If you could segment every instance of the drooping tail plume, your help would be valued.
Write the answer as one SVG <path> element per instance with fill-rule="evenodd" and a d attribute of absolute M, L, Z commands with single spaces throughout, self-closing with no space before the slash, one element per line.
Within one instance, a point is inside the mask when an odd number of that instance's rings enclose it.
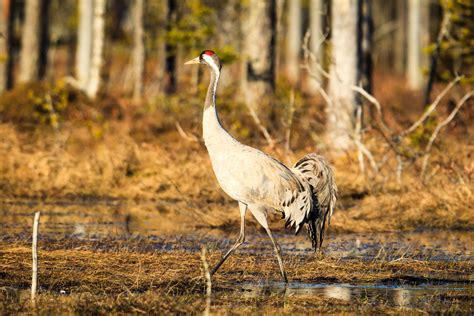
<path fill-rule="evenodd" d="M 308 154 L 301 159 L 294 165 L 293 169 L 297 170 L 309 184 L 312 190 L 313 198 L 313 207 L 307 219 L 308 231 L 308 235 L 315 251 L 321 247 L 324 236 L 326 221 L 330 224 L 330 220 L 333 213 L 337 197 L 337 187 L 334 178 L 332 169 L 326 160 L 321 156 L 314 154 Z"/>

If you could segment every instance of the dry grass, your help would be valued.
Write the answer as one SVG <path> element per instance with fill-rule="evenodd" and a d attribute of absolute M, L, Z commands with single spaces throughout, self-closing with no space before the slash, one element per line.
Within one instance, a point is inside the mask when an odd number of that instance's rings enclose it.
<path fill-rule="evenodd" d="M 222 226 L 233 223 L 237 220 L 235 203 L 222 192 L 214 178 L 204 144 L 182 140 L 177 132 L 168 132 L 151 139 L 140 142 L 130 136 L 134 127 L 130 121 L 110 122 L 102 137 L 96 138 L 88 128 L 68 124 L 58 133 L 42 130 L 34 132 L 20 132 L 12 125 L 0 124 L 0 155 L 5 158 L 0 167 L 0 196 L 2 200 L 29 199 L 55 200 L 60 199 L 118 199 L 137 202 L 158 201 L 165 203 L 169 211 L 185 212 L 196 217 L 198 225 Z M 472 209 L 474 202 L 473 166 L 470 152 L 471 144 L 452 137 L 441 144 L 443 149 L 433 153 L 430 182 L 422 183 L 419 179 L 417 166 L 406 168 L 401 185 L 395 181 L 395 167 L 387 163 L 380 174 L 368 177 L 360 175 L 355 154 L 333 159 L 341 196 L 332 225 L 334 230 L 351 232 L 409 230 L 425 228 L 470 229 L 474 220 Z M 288 156 L 278 150 L 269 152 L 290 164 L 314 148 L 308 147 Z M 377 149 L 377 143 L 369 143 L 373 151 Z"/>
<path fill-rule="evenodd" d="M 196 312 L 204 309 L 205 282 L 202 276 L 199 252 L 136 252 L 124 250 L 115 251 L 92 251 L 87 249 L 40 249 L 39 283 L 40 292 L 36 309 L 43 313 L 72 312 L 76 313 L 141 312 Z M 387 261 L 383 259 L 362 262 L 358 260 L 342 260 L 336 257 L 320 257 L 292 255 L 285 260 L 286 268 L 292 280 L 304 283 L 332 282 L 369 283 L 419 283 L 443 281 L 472 282 L 473 263 L 468 261 L 438 262 L 408 259 Z M 375 306 L 356 300 L 349 302 L 327 299 L 312 295 L 295 297 L 263 294 L 250 298 L 235 290 L 235 283 L 265 279 L 278 279 L 278 270 L 274 260 L 258 255 L 235 254 L 213 279 L 214 295 L 213 309 L 218 313 L 237 312 L 275 312 L 284 313 L 316 311 L 349 312 L 355 310 L 377 313 L 398 310 L 388 306 Z M 14 289 L 28 289 L 30 282 L 30 249 L 25 243 L 1 244 L 0 269 L 2 276 L 0 280 L 0 312 L 29 312 L 30 308 L 27 294 Z M 219 253 L 213 252 L 207 260 L 214 262 L 218 259 Z M 461 312 L 465 306 L 456 310 Z"/>

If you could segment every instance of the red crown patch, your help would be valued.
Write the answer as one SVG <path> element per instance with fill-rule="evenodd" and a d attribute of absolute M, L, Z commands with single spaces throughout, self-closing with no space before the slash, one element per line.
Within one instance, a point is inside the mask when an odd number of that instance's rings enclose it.
<path fill-rule="evenodd" d="M 205 49 L 204 54 L 211 56 L 215 55 L 215 52 L 211 50 L 206 50 Z"/>

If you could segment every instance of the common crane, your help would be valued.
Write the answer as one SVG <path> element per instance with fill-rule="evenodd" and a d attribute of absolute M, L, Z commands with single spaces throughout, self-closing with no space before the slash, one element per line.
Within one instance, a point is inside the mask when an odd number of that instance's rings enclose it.
<path fill-rule="evenodd" d="M 286 227 L 295 227 L 295 233 L 299 232 L 303 225 L 307 224 L 308 235 L 311 241 L 315 251 L 322 245 L 326 221 L 329 225 L 337 197 L 337 188 L 331 168 L 324 158 L 313 153 L 306 155 L 290 169 L 279 161 L 257 149 L 245 145 L 239 142 L 222 127 L 216 107 L 216 91 L 222 66 L 218 57 L 212 50 L 205 50 L 197 57 L 185 63 L 186 65 L 193 64 L 203 64 L 209 67 L 210 73 L 210 82 L 204 103 L 203 126 L 203 136 L 210 158 L 215 175 L 222 189 L 239 204 L 241 223 L 239 236 L 235 244 L 224 254 L 222 258 L 211 271 L 212 276 L 225 261 L 245 240 L 245 216 L 248 209 L 267 233 L 273 244 L 282 277 L 287 284 L 287 277 L 282 260 L 280 247 L 273 237 L 267 221 L 267 215 L 273 211 L 279 212 L 286 221 Z"/>

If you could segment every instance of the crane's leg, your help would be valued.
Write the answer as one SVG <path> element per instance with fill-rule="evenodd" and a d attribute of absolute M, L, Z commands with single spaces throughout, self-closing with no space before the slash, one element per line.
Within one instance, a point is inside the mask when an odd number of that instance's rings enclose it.
<path fill-rule="evenodd" d="M 213 275 L 225 261 L 234 251 L 244 243 L 245 239 L 245 216 L 247 209 L 247 205 L 240 202 L 239 203 L 239 207 L 241 218 L 241 222 L 240 233 L 238 238 L 236 242 L 224 255 L 217 265 L 212 269 L 210 274 Z"/>
<path fill-rule="evenodd" d="M 267 220 L 267 215 L 265 210 L 257 207 L 250 207 L 250 209 L 252 213 L 257 220 L 266 231 L 268 235 L 271 240 L 274 247 L 275 254 L 277 258 L 281 274 L 282 277 L 285 283 L 288 283 L 288 281 L 286 273 L 284 269 L 283 262 L 281 256 L 281 248 L 273 237 L 270 229 L 269 228 Z"/>

